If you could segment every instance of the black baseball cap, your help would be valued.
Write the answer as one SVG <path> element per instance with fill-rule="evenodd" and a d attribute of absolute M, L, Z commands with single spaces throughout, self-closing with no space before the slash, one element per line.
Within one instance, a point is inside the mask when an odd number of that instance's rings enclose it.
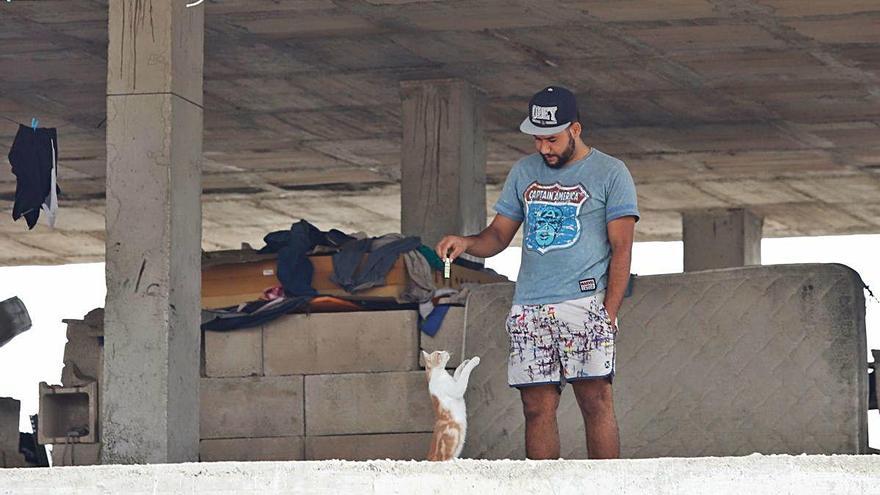
<path fill-rule="evenodd" d="M 533 95 L 529 103 L 529 116 L 520 124 L 520 129 L 524 134 L 543 136 L 556 134 L 568 128 L 577 118 L 578 112 L 576 99 L 573 93 L 565 88 L 557 86 L 550 86 Z"/>

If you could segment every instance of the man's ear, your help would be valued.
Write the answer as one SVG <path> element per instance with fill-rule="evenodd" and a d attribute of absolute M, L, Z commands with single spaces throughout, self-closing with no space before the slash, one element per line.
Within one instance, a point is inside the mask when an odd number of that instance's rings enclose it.
<path fill-rule="evenodd" d="M 581 123 L 579 122 L 573 122 L 569 128 L 571 130 L 573 137 L 577 138 L 580 137 L 583 129 Z"/>

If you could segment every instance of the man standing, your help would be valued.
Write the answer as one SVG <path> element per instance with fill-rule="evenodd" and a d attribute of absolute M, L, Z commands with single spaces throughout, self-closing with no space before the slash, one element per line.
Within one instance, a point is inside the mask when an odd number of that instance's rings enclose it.
<path fill-rule="evenodd" d="M 506 322 L 510 345 L 507 382 L 520 391 L 526 423 L 526 454 L 529 459 L 552 459 L 560 456 L 559 436 L 556 413 L 563 385 L 571 383 L 585 422 L 587 448 L 591 459 L 619 457 L 619 434 L 612 401 L 612 381 L 615 369 L 616 318 L 628 283 L 635 223 L 639 218 L 634 181 L 623 162 L 586 145 L 581 138 L 582 131 L 575 96 L 566 88 L 551 86 L 534 95 L 529 104 L 529 115 L 520 125 L 521 132 L 533 136 L 537 153 L 522 158 L 512 167 L 495 208 L 497 214 L 490 225 L 476 236 L 445 236 L 436 247 L 439 256 L 454 259 L 463 253 L 485 258 L 493 256 L 507 247 L 523 222 L 524 226 L 521 263 L 512 307 Z"/>

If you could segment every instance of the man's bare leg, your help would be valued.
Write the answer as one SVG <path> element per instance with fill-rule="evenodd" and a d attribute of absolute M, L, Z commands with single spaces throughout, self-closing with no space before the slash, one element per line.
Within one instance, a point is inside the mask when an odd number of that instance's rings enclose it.
<path fill-rule="evenodd" d="M 525 441 L 526 445 L 526 454 L 529 459 L 558 459 L 560 455 L 560 442 L 556 415 L 560 397 L 558 386 L 554 384 L 549 384 L 519 388 L 521 396 L 526 423 Z"/>
<path fill-rule="evenodd" d="M 620 457 L 619 432 L 613 406 L 612 386 L 609 380 L 604 378 L 578 380 L 572 383 L 575 395 L 585 423 L 587 450 L 590 459 L 615 459 Z"/>

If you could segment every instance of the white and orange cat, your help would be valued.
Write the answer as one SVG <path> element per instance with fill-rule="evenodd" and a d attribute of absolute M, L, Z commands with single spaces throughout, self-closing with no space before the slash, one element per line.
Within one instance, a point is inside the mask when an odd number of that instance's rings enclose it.
<path fill-rule="evenodd" d="M 422 351 L 425 363 L 428 384 L 436 419 L 427 461 L 442 461 L 457 458 L 461 453 L 464 447 L 467 424 L 466 409 L 464 397 L 470 374 L 480 361 L 479 356 L 464 361 L 457 367 L 451 376 L 445 367 L 451 355 L 445 351 L 435 351 L 430 354 Z"/>

